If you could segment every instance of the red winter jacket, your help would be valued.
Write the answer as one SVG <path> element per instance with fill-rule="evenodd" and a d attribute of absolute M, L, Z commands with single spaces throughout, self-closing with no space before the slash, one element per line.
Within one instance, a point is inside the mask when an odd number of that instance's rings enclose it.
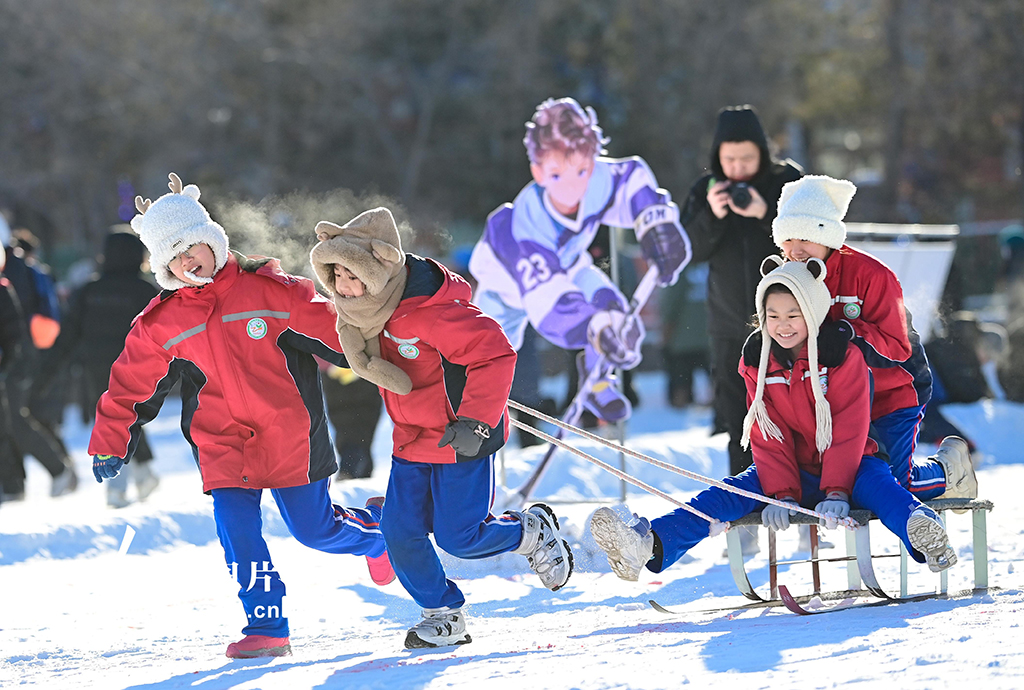
<path fill-rule="evenodd" d="M 507 403 L 515 367 L 516 354 L 498 323 L 470 303 L 471 289 L 467 282 L 435 261 L 407 253 L 408 279 L 402 300 L 380 335 L 382 357 L 403 369 L 413 381 L 413 391 L 401 396 L 381 388 L 386 408 L 394 424 L 394 455 L 410 462 L 455 463 L 457 455 L 450 446 L 437 447 L 446 425 L 460 415 L 487 423 L 492 432 L 475 457 L 486 457 L 502 446 L 508 437 Z M 460 460 L 473 459 L 459 456 Z"/>
<path fill-rule="evenodd" d="M 852 487 L 863 456 L 876 454 L 878 446 L 868 435 L 870 420 L 870 372 L 859 349 L 851 343 L 843 363 L 833 368 L 820 367 L 822 387 L 831 409 L 832 423 L 832 444 L 823 454 L 817 451 L 816 440 L 815 404 L 805 346 L 791 370 L 786 368 L 771 353 L 767 372 L 763 397 L 769 417 L 782 431 L 782 441 L 764 437 L 755 422 L 750 435 L 751 448 L 759 479 L 766 495 L 782 499 L 791 498 L 800 503 L 802 496 L 799 469 L 821 477 L 820 487 L 824 492 L 841 491 L 852 496 Z M 741 357 L 739 371 L 746 383 L 748 408 L 752 401 L 757 387 L 758 366 L 746 366 Z"/>
<path fill-rule="evenodd" d="M 902 287 L 895 273 L 877 258 L 844 244 L 839 250 L 833 251 L 826 261 L 827 274 L 825 281 L 834 302 L 828 315 L 831 320 L 845 319 L 852 325 L 855 333 L 854 342 L 861 350 L 874 378 L 874 393 L 871 416 L 875 420 L 896 410 L 926 404 L 931 396 L 931 375 L 920 338 L 909 323 L 910 317 L 904 306 Z"/>
<path fill-rule="evenodd" d="M 347 363 L 340 354 L 334 305 L 315 291 L 312 281 L 283 273 L 276 260 L 257 261 L 232 255 L 210 285 L 161 292 L 134 321 L 123 351 L 111 369 L 109 389 L 100 399 L 88 453 L 130 458 L 136 448 L 140 425 L 154 418 L 174 381 L 181 379 L 182 429 L 202 474 L 204 491 L 227 487 L 260 489 L 299 486 L 331 476 L 337 467 L 328 432 L 318 371 L 312 353 L 345 367 Z"/>

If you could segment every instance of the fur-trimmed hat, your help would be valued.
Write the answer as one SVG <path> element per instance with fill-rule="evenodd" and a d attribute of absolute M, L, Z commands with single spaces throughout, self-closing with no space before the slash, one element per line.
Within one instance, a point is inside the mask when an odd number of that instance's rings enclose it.
<path fill-rule="evenodd" d="M 769 287 L 776 284 L 786 287 L 796 300 L 801 310 L 808 331 L 807 342 L 809 368 L 811 373 L 813 395 L 815 399 L 816 423 L 816 446 L 821 453 L 831 445 L 832 435 L 832 422 L 830 408 L 821 386 L 818 362 L 817 337 L 820 327 L 827 315 L 831 305 L 831 296 L 824 282 L 827 272 L 824 262 L 812 257 L 807 262 L 785 261 L 779 256 L 771 255 L 764 260 L 761 267 L 763 277 L 757 286 L 756 295 L 757 312 L 762 338 L 756 393 L 744 420 L 741 444 L 748 448 L 751 430 L 755 420 L 766 441 L 769 437 L 782 441 L 781 430 L 768 416 L 763 397 L 770 348 L 772 340 L 766 329 L 765 294 Z"/>
<path fill-rule="evenodd" d="M 405 254 L 402 250 L 398 230 L 392 214 L 387 208 L 379 207 L 362 213 L 341 227 L 328 221 L 320 221 L 315 228 L 319 243 L 310 252 L 310 261 L 319 281 L 333 295 L 338 314 L 337 327 L 340 341 L 350 368 L 359 376 L 397 394 L 404 395 L 412 390 L 412 380 L 399 366 L 382 359 L 378 336 L 402 299 L 407 278 Z M 335 264 L 345 267 L 365 285 L 365 292 L 359 296 L 339 295 L 335 287 Z"/>
<path fill-rule="evenodd" d="M 365 286 L 370 295 L 379 295 L 391 278 L 405 267 L 405 258 L 398 229 L 391 211 L 383 206 L 363 212 L 343 226 L 326 221 L 318 222 L 315 233 L 320 241 L 310 253 L 311 263 L 320 282 L 332 295 L 336 293 L 335 286 L 334 265 L 339 264 L 351 271 Z"/>
<path fill-rule="evenodd" d="M 833 249 L 840 249 L 846 240 L 846 227 L 843 221 L 857 188 L 852 182 L 819 175 L 808 175 L 783 186 L 778 205 L 778 213 L 772 224 L 774 241 L 780 248 L 785 241 L 793 239 L 817 243 Z"/>
<path fill-rule="evenodd" d="M 150 263 L 158 284 L 165 289 L 172 290 L 192 286 L 176 278 L 167 266 L 175 256 L 198 244 L 207 244 L 211 249 L 215 258 L 215 275 L 228 261 L 228 238 L 222 226 L 213 221 L 204 207 L 199 203 L 200 189 L 192 183 L 183 188 L 180 178 L 173 172 L 169 175 L 169 187 L 171 191 L 154 201 L 137 196 L 135 202 L 139 214 L 132 219 L 130 224 L 150 252 Z"/>

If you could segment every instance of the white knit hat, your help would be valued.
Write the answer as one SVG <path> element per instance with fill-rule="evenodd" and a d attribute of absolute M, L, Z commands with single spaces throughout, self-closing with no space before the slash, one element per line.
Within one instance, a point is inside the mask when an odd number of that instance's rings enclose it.
<path fill-rule="evenodd" d="M 783 186 L 778 205 L 778 213 L 772 224 L 774 241 L 780 248 L 785 241 L 794 239 L 813 242 L 835 249 L 841 248 L 846 238 L 846 227 L 843 221 L 857 188 L 851 181 L 835 179 L 827 176 L 809 175 Z"/>
<path fill-rule="evenodd" d="M 741 443 L 744 448 L 748 447 L 751 430 L 755 420 L 766 441 L 769 437 L 782 441 L 782 434 L 778 427 L 768 416 L 763 397 L 770 347 L 772 340 L 767 331 L 765 308 L 765 293 L 770 286 L 776 284 L 784 286 L 792 293 L 800 308 L 808 331 L 807 341 L 809 368 L 812 373 L 812 391 L 815 399 L 816 421 L 816 446 L 821 453 L 831 445 L 832 435 L 832 423 L 830 407 L 822 389 L 818 364 L 817 337 L 820 326 L 827 315 L 831 305 L 831 296 L 824 282 L 827 272 L 824 262 L 812 257 L 806 263 L 794 261 L 786 262 L 779 256 L 772 255 L 765 259 L 761 267 L 763 277 L 757 286 L 756 297 L 757 312 L 762 338 L 762 343 L 756 392 L 744 421 Z"/>
<path fill-rule="evenodd" d="M 136 206 L 139 211 L 130 224 L 150 252 L 150 263 L 158 284 L 165 289 L 172 290 L 192 286 L 176 278 L 167 266 L 173 258 L 193 246 L 202 243 L 210 246 L 215 258 L 215 274 L 226 264 L 228 257 L 228 238 L 223 228 L 211 219 L 205 208 L 199 203 L 200 191 L 196 185 L 190 184 L 183 188 L 180 178 L 173 172 L 169 174 L 169 192 L 153 202 L 136 197 Z"/>

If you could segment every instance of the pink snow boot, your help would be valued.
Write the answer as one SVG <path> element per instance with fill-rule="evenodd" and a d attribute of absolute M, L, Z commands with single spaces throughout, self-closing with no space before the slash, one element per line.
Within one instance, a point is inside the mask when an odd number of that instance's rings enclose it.
<path fill-rule="evenodd" d="M 379 586 L 384 586 L 392 582 L 396 576 L 393 568 L 391 564 L 386 550 L 380 556 L 376 557 L 366 556 L 369 571 L 372 581 Z M 372 497 L 366 500 L 366 506 L 375 506 L 382 507 L 384 502 L 384 497 Z"/>
<path fill-rule="evenodd" d="M 290 642 L 288 637 L 277 638 L 260 635 L 247 635 L 245 638 L 228 646 L 226 656 L 233 659 L 291 655 Z"/>

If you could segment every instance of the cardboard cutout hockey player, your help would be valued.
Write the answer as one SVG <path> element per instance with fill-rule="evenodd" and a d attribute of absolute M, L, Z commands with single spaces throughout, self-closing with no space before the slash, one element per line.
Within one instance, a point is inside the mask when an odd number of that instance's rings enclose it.
<path fill-rule="evenodd" d="M 606 143 L 593 108 L 583 108 L 571 97 L 557 100 L 549 99 L 538 106 L 524 137 L 533 178 L 511 204 L 503 204 L 488 217 L 484 234 L 475 248 L 468 267 L 479 284 L 475 302 L 500 323 L 517 351 L 522 344 L 527 322 L 551 343 L 566 349 L 585 349 L 578 362 L 581 383 L 602 354 L 610 364 L 629 370 L 640 363 L 644 328 L 638 316 L 626 316 L 628 300 L 602 271 L 593 266 L 588 250 L 601 225 L 634 229 L 646 260 L 658 268 L 661 286 L 672 285 L 691 256 L 690 241 L 679 222 L 679 213 L 667 190 L 660 189 L 646 161 L 638 157 L 615 159 L 602 157 Z M 632 409 L 608 371 L 594 385 L 584 401 L 585 407 L 606 422 L 628 419 Z"/>

